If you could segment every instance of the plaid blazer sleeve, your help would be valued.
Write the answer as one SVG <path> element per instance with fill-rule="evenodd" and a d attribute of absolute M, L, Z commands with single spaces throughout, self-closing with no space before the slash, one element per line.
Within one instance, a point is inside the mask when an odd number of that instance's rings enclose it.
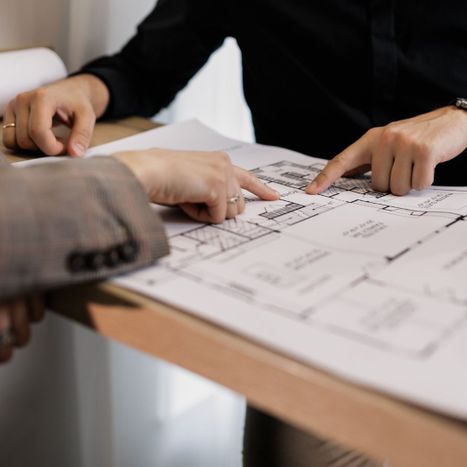
<path fill-rule="evenodd" d="M 22 168 L 0 165 L 0 300 L 37 291 L 45 290 L 76 282 L 100 279 L 150 264 L 160 257 L 168 254 L 169 248 L 161 220 L 151 208 L 144 192 L 138 181 L 124 165 L 109 156 L 84 160 L 65 161 Z"/>

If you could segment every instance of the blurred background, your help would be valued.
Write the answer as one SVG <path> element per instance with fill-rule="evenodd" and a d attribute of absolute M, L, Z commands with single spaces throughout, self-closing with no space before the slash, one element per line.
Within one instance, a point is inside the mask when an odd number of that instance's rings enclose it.
<path fill-rule="evenodd" d="M 101 338 L 89 331 L 50 314 L 44 322 L 35 327 L 32 342 L 26 349 L 16 353 L 13 363 L 0 367 L 0 442 L 1 462 L 10 467 L 147 467 L 239 467 L 241 463 L 241 443 L 244 413 L 244 400 L 227 390 L 180 369 Z M 0 0 L 0 49 L 6 49 L 37 46 L 51 46 L 58 52 L 71 73 L 92 58 L 118 50 L 133 33 L 138 23 L 155 6 L 156 0 L 28 0 Z M 196 118 L 228 136 L 249 141 L 253 140 L 251 117 L 245 104 L 241 87 L 241 58 L 235 40 L 229 38 L 170 107 L 154 118 L 165 123 Z"/>

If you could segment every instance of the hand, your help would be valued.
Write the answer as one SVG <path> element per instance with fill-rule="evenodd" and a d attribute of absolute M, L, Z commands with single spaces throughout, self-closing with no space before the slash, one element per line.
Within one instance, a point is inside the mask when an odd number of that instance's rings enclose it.
<path fill-rule="evenodd" d="M 35 322 L 40 320 L 44 315 L 44 304 L 42 298 L 38 296 L 22 299 L 16 299 L 0 305 L 0 364 L 11 359 L 13 352 L 13 346 L 17 347 L 21 347 L 27 344 L 30 338 L 30 322 Z"/>
<path fill-rule="evenodd" d="M 178 205 L 192 218 L 201 222 L 222 223 L 226 218 L 231 219 L 245 210 L 245 202 L 240 188 L 243 188 L 266 200 L 279 200 L 279 194 L 265 185 L 247 171 L 232 165 L 229 156 L 222 152 L 189 152 L 155 149 L 148 151 L 122 152 L 113 156 L 129 167 L 140 181 L 152 202 L 169 205 Z M 238 201 L 233 201 L 238 195 Z"/>
<path fill-rule="evenodd" d="M 436 166 L 440 163 L 453 159 L 464 151 L 467 146 L 467 112 L 453 106 L 449 106 L 412 118 L 395 122 L 386 126 L 371 129 L 357 141 L 331 160 L 322 171 L 306 189 L 307 194 L 315 194 L 324 191 L 341 176 L 350 176 L 372 169 L 372 189 L 382 192 L 390 192 L 396 195 L 404 195 L 412 189 L 419 190 L 425 189 L 432 185 Z"/>
<path fill-rule="evenodd" d="M 21 94 L 8 104 L 4 117 L 4 122 L 17 124 L 15 128 L 6 128 L 3 132 L 3 141 L 6 148 L 40 151 L 47 155 L 54 156 L 67 153 L 73 156 L 83 156 L 88 147 L 93 133 L 96 119 L 104 113 L 109 101 L 109 93 L 107 88 L 101 80 L 91 75 L 79 75 L 32 91 Z M 71 133 L 67 143 L 55 136 L 52 130 L 57 120 L 71 128 Z"/>

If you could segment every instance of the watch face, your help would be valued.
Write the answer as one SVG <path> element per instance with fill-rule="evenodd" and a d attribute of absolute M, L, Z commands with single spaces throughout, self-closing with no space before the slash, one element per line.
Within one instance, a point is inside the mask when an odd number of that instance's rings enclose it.
<path fill-rule="evenodd" d="M 457 98 L 455 103 L 456 107 L 466 110 L 467 110 L 467 99 L 463 98 Z"/>

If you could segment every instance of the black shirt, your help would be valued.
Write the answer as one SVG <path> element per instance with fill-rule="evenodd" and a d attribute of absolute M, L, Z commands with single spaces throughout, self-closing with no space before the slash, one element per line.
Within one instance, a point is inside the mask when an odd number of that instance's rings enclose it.
<path fill-rule="evenodd" d="M 100 77 L 109 87 L 111 100 L 106 117 L 120 117 L 132 114 L 151 116 L 167 105 L 205 63 L 211 54 L 230 36 L 236 39 L 242 53 L 244 94 L 252 113 L 257 142 L 278 145 L 316 156 L 331 158 L 361 136 L 369 128 L 430 111 L 449 104 L 458 96 L 467 97 L 467 2 L 459 0 L 434 1 L 396 0 L 159 0 L 156 7 L 138 28 L 138 32 L 118 54 L 96 60 L 82 69 Z M 467 164 L 462 156 L 437 168 L 437 183 L 457 183 L 467 185 Z"/>

